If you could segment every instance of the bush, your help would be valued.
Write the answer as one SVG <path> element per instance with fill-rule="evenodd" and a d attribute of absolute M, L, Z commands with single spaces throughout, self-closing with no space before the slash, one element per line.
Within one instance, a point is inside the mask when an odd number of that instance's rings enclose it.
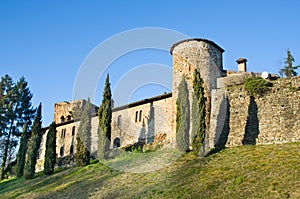
<path fill-rule="evenodd" d="M 255 77 L 253 78 L 246 78 L 244 83 L 245 89 L 249 95 L 254 97 L 258 96 L 262 96 L 264 94 L 271 89 L 269 88 L 272 87 L 272 83 L 271 83 L 264 79 L 260 77 Z"/>

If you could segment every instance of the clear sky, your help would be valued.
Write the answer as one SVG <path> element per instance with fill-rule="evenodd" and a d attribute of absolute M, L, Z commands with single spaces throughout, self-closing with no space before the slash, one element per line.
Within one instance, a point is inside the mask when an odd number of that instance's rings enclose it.
<path fill-rule="evenodd" d="M 148 1 L 134 0 L 87 1 L 81 0 L 50 0 L 46 1 L 34 0 L 23 1 L 9 0 L 0 2 L 0 75 L 9 74 L 15 81 L 24 75 L 33 94 L 33 105 L 37 106 L 40 101 L 43 105 L 43 126 L 49 125 L 53 118 L 53 106 L 55 102 L 72 100 L 75 81 L 83 62 L 93 49 L 107 39 L 121 32 L 137 28 L 150 27 L 166 28 L 178 31 L 191 37 L 206 38 L 213 41 L 225 49 L 223 63 L 225 69 L 236 70 L 236 60 L 241 57 L 248 58 L 248 69 L 257 72 L 267 71 L 273 73 L 278 73 L 278 69 L 283 66 L 286 55 L 286 50 L 290 49 L 295 59 L 295 64 L 300 64 L 299 13 L 300 1 L 296 0 L 279 1 L 269 0 L 236 1 L 226 0 L 197 1 L 155 0 Z M 127 54 L 114 61 L 106 72 L 110 72 L 112 90 L 121 77 L 137 66 L 150 63 L 159 63 L 171 67 L 171 55 L 165 51 L 147 49 Z M 132 101 L 160 94 L 171 89 L 155 85 L 145 86 L 138 89 L 131 98 Z M 101 76 L 95 96 L 86 96 L 91 98 L 93 103 L 100 105 L 104 80 Z M 122 102 L 115 101 L 117 105 L 122 105 Z"/>

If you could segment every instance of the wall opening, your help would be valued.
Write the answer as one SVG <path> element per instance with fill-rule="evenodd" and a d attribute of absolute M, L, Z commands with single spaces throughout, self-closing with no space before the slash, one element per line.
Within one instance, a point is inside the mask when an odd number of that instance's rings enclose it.
<path fill-rule="evenodd" d="M 63 145 L 60 149 L 60 155 L 61 157 L 64 156 L 64 149 Z"/>
<path fill-rule="evenodd" d="M 114 139 L 113 144 L 113 148 L 117 148 L 121 146 L 120 140 L 121 139 L 117 137 L 117 138 Z"/>
<path fill-rule="evenodd" d="M 61 115 L 60 120 L 61 123 L 65 122 L 65 119 L 63 115 L 62 117 Z"/>
<path fill-rule="evenodd" d="M 70 147 L 70 155 L 73 155 L 74 151 L 74 146 L 72 144 Z"/>
<path fill-rule="evenodd" d="M 122 126 L 122 116 L 120 114 L 117 119 L 117 126 L 120 127 Z"/>
<path fill-rule="evenodd" d="M 139 122 L 141 122 L 142 118 L 142 110 L 140 110 L 139 115 Z"/>
<path fill-rule="evenodd" d="M 72 129 L 72 136 L 76 135 L 75 134 L 75 126 L 73 126 Z"/>
<path fill-rule="evenodd" d="M 135 118 L 135 122 L 138 122 L 138 111 L 136 111 Z"/>
<path fill-rule="evenodd" d="M 71 115 L 68 115 L 67 117 L 67 121 L 70 121 L 71 119 Z"/>

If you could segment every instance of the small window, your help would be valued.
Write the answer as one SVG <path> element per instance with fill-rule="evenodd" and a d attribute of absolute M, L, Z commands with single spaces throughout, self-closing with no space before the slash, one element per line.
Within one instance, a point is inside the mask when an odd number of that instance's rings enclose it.
<path fill-rule="evenodd" d="M 76 135 L 75 134 L 75 126 L 73 126 L 72 129 L 72 136 Z"/>
<path fill-rule="evenodd" d="M 61 123 L 65 122 L 65 120 L 64 116 L 61 116 L 60 121 L 61 119 Z"/>
<path fill-rule="evenodd" d="M 60 155 L 61 157 L 64 156 L 64 149 L 63 145 L 60 149 Z"/>
<path fill-rule="evenodd" d="M 142 118 L 142 110 L 140 110 L 139 115 L 139 122 L 141 122 Z"/>
<path fill-rule="evenodd" d="M 61 138 L 65 138 L 66 134 L 66 129 L 64 129 L 66 128 L 62 129 L 61 136 Z"/>
<path fill-rule="evenodd" d="M 69 114 L 67 117 L 67 121 L 70 121 L 71 120 L 71 116 Z"/>
<path fill-rule="evenodd" d="M 138 122 L 138 111 L 136 111 L 135 118 L 135 122 Z"/>
<path fill-rule="evenodd" d="M 74 146 L 72 144 L 70 147 L 70 155 L 73 155 L 74 151 Z"/>
<path fill-rule="evenodd" d="M 120 127 L 121 127 L 122 123 L 122 117 L 123 116 L 119 115 L 117 121 L 117 126 Z"/>

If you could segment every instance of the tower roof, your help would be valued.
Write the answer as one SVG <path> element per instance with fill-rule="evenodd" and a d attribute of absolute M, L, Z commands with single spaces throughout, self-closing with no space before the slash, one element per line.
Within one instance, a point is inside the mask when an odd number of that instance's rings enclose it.
<path fill-rule="evenodd" d="M 172 45 L 170 49 L 170 53 L 172 54 L 175 47 L 182 43 L 192 41 L 202 41 L 208 43 L 212 45 L 222 52 L 222 54 L 225 50 L 218 45 L 214 42 L 210 40 L 201 38 L 190 38 L 192 39 L 188 39 L 180 41 Z"/>

